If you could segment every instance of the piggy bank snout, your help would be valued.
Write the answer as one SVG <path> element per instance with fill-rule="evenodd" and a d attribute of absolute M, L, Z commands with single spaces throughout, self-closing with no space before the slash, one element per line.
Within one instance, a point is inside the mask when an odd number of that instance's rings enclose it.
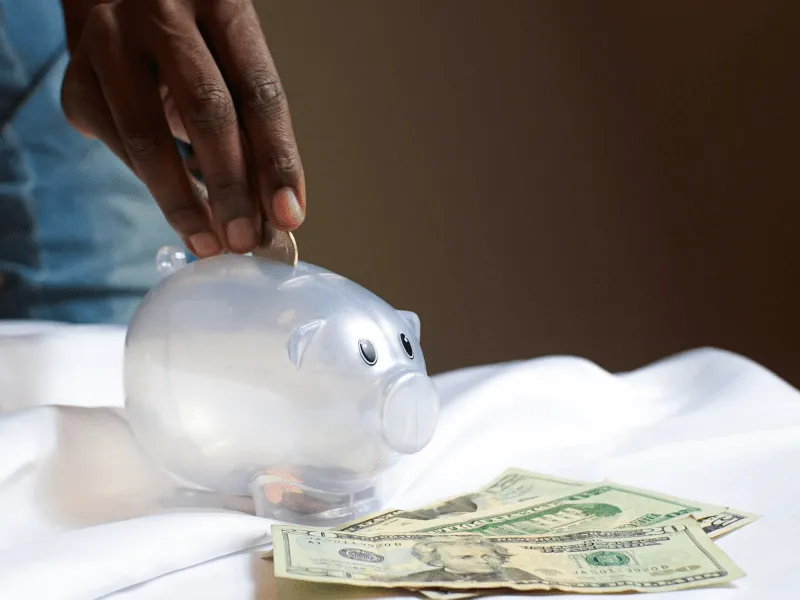
<path fill-rule="evenodd" d="M 439 395 L 432 381 L 427 375 L 419 373 L 404 373 L 391 380 L 385 389 L 381 420 L 382 437 L 391 449 L 402 454 L 412 454 L 421 450 L 430 442 L 438 423 L 439 405 Z"/>

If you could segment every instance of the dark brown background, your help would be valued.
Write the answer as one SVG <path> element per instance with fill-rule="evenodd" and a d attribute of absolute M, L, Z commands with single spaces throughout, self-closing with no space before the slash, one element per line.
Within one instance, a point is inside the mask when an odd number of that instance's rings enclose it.
<path fill-rule="evenodd" d="M 513 0 L 263 0 L 259 3 L 267 35 L 289 96 L 309 186 L 309 218 L 298 234 L 302 258 L 349 276 L 397 306 L 419 312 L 423 323 L 423 345 L 433 373 L 474 364 L 565 353 L 584 356 L 611 370 L 626 370 L 684 349 L 710 344 L 743 353 L 800 385 L 800 195 L 798 191 L 800 2 L 761 0 L 567 1 Z"/>

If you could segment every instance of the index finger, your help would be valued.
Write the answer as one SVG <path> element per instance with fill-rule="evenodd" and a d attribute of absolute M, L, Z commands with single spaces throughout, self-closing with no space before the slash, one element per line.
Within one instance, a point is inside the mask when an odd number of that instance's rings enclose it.
<path fill-rule="evenodd" d="M 206 5 L 200 16 L 237 107 L 250 151 L 248 167 L 253 170 L 262 210 L 274 227 L 284 230 L 295 230 L 305 218 L 306 204 L 304 174 L 293 130 L 286 96 L 263 34 L 258 16 L 251 2 L 232 0 L 221 0 Z"/>

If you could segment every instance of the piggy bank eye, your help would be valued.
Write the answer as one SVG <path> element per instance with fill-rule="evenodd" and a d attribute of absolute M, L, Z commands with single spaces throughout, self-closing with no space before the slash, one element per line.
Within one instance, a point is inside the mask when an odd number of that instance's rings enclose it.
<path fill-rule="evenodd" d="M 359 346 L 359 350 L 362 358 L 367 364 L 371 366 L 376 364 L 377 360 L 377 353 L 375 348 L 372 342 L 366 339 L 362 339 L 358 341 Z"/>
<path fill-rule="evenodd" d="M 413 348 L 410 341 L 404 333 L 401 333 L 399 337 L 404 350 L 408 357 L 413 359 L 414 355 Z"/>

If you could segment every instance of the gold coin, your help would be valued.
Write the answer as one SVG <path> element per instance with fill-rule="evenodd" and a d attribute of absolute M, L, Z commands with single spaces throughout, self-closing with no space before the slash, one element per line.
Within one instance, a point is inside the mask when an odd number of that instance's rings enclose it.
<path fill-rule="evenodd" d="M 251 253 L 257 257 L 278 262 L 292 266 L 296 266 L 298 261 L 298 249 L 296 241 L 292 233 L 275 229 L 264 223 L 264 240 L 260 246 Z"/>

